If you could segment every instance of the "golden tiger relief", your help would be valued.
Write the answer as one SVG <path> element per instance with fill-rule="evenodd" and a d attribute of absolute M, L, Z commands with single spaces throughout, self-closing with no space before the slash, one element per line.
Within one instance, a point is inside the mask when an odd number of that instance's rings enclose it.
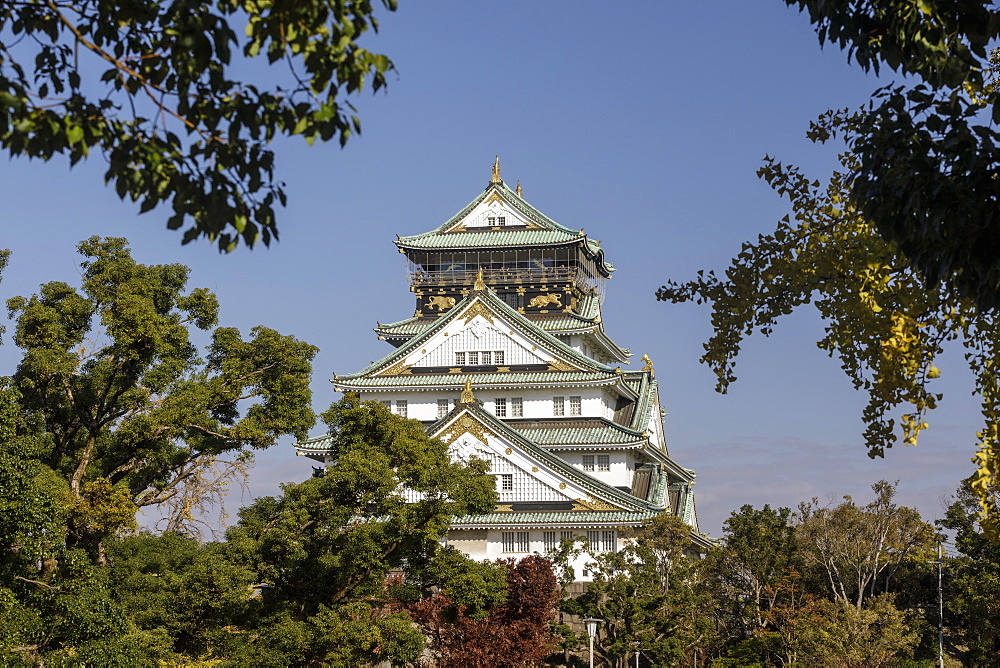
<path fill-rule="evenodd" d="M 553 305 L 558 307 L 562 307 L 560 299 L 562 294 L 556 293 L 552 294 L 540 295 L 532 298 L 529 302 L 528 307 L 543 307 L 549 305 Z"/>
<path fill-rule="evenodd" d="M 427 308 L 436 307 L 439 312 L 454 307 L 456 303 L 456 299 L 452 297 L 432 296 L 428 301 Z"/>

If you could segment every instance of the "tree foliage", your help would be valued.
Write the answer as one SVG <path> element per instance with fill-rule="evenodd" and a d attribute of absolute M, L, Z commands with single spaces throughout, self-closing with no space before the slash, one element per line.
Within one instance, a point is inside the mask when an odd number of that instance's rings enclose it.
<path fill-rule="evenodd" d="M 1000 552 L 994 542 L 977 529 L 975 520 L 979 504 L 967 480 L 959 488 L 953 503 L 948 507 L 944 518 L 937 523 L 942 527 L 955 532 L 955 546 L 960 554 L 945 561 L 946 590 L 945 607 L 945 626 L 950 630 L 949 645 L 962 659 L 965 665 L 988 665 L 1000 655 Z"/>
<path fill-rule="evenodd" d="M 366 0 L 259 3 L 228 0 L 189 0 L 174 3 L 134 0 L 111 4 L 94 0 L 1 0 L 0 5 L 0 144 L 10 154 L 48 160 L 61 153 L 73 164 L 96 153 L 106 162 L 105 181 L 113 184 L 120 198 L 140 202 L 141 213 L 166 203 L 172 210 L 166 225 L 171 229 L 185 228 L 184 243 L 203 236 L 216 241 L 221 251 L 277 238 L 275 208 L 286 200 L 282 182 L 275 179 L 275 157 L 266 145 L 277 136 L 301 135 L 309 143 L 337 138 L 343 145 L 361 126 L 344 94 L 358 93 L 368 82 L 377 92 L 394 66 L 386 56 L 372 53 L 358 44 L 365 32 L 378 29 L 374 2 Z M 381 0 L 382 7 L 394 11 L 397 0 Z"/>
<path fill-rule="evenodd" d="M 828 42 L 846 49 L 849 57 L 866 70 L 878 72 L 881 66 L 912 76 L 919 83 L 887 86 L 876 92 L 866 110 L 842 130 L 858 161 L 851 172 L 850 199 L 861 215 L 904 255 L 928 286 L 951 288 L 975 301 L 983 310 L 1000 306 L 1000 262 L 996 248 L 1000 209 L 1000 135 L 991 124 L 1000 121 L 1000 93 L 991 78 L 997 60 L 990 60 L 989 48 L 1000 34 L 1000 10 L 985 0 L 879 0 L 860 3 L 849 0 L 786 0 L 787 4 L 807 12 L 822 45 Z M 813 136 L 822 140 L 830 135 L 830 128 L 819 128 Z"/>
<path fill-rule="evenodd" d="M 17 634 L 3 639 L 12 653 L 4 658 L 57 663 L 73 656 L 93 665 L 143 664 L 145 648 L 164 644 L 151 636 L 136 637 L 137 628 L 124 607 L 121 587 L 109 576 L 108 545 L 136 528 L 136 512 L 185 496 L 187 482 L 197 478 L 204 465 L 226 455 L 246 462 L 253 449 L 269 447 L 283 434 L 302 436 L 314 421 L 309 383 L 314 347 L 261 326 L 246 340 L 233 328 L 215 328 L 218 303 L 208 290 L 186 288 L 188 269 L 179 265 L 149 266 L 135 263 L 124 240 L 92 238 L 80 244 L 82 284 L 79 288 L 60 282 L 45 283 L 34 296 L 10 298 L 7 303 L 14 324 L 13 341 L 24 353 L 13 375 L 0 379 L 0 512 L 0 565 L 1 616 L 16 620 Z M 203 359 L 191 336 L 199 329 L 212 335 Z M 194 615 L 196 595 L 183 603 Z"/>
<path fill-rule="evenodd" d="M 626 538 L 630 541 L 618 552 L 594 555 L 593 580 L 586 592 L 565 608 L 574 614 L 596 617 L 604 620 L 599 629 L 600 638 L 597 652 L 611 664 L 622 662 L 635 651 L 637 641 L 643 655 L 655 665 L 675 665 L 692 660 L 703 649 L 710 646 L 714 640 L 715 628 L 710 616 L 711 602 L 700 561 L 691 553 L 690 527 L 679 518 L 663 514 Z"/>
<path fill-rule="evenodd" d="M 811 303 L 825 322 L 825 332 L 816 345 L 838 359 L 855 388 L 867 392 L 869 400 L 862 413 L 869 456 L 880 457 L 901 438 L 906 445 L 916 445 L 919 433 L 928 426 L 927 416 L 942 397 L 933 390 L 933 381 L 941 375 L 936 360 L 946 344 L 959 340 L 975 380 L 975 391 L 982 399 L 983 428 L 980 432 L 974 486 L 981 503 L 980 520 L 992 532 L 996 532 L 1000 515 L 995 496 L 1000 486 L 1000 396 L 1000 333 L 994 312 L 981 309 L 975 302 L 943 284 L 928 288 L 911 261 L 883 238 L 852 201 L 850 173 L 859 165 L 851 152 L 840 156 L 845 170 L 834 172 L 826 186 L 808 178 L 798 170 L 767 157 L 758 174 L 791 203 L 792 213 L 779 221 L 774 232 L 745 244 L 721 277 L 710 270 L 685 283 L 671 282 L 657 290 L 657 299 L 677 302 L 692 301 L 711 303 L 713 331 L 701 359 L 718 375 L 717 391 L 724 392 L 735 379 L 734 369 L 743 339 L 755 332 L 768 336 L 780 317 Z"/>
<path fill-rule="evenodd" d="M 928 556 L 934 535 L 932 527 L 921 520 L 919 513 L 911 508 L 897 506 L 894 502 L 895 485 L 881 481 L 872 486 L 876 498 L 860 508 L 849 495 L 844 497 L 844 502 L 832 508 L 819 506 L 816 499 L 809 503 L 801 503 L 797 519 L 796 534 L 804 564 L 816 568 L 828 587 L 830 598 L 835 602 L 853 605 L 860 610 L 868 598 L 891 592 L 893 578 L 907 561 Z"/>
<path fill-rule="evenodd" d="M 468 587 L 455 587 L 465 583 L 460 580 L 445 584 L 438 592 L 413 604 L 410 609 L 415 621 L 425 630 L 430 654 L 426 661 L 428 665 L 501 667 L 536 666 L 554 649 L 556 639 L 552 624 L 555 614 L 555 607 L 561 595 L 551 562 L 544 557 L 533 555 L 519 561 L 509 560 L 497 562 L 498 569 L 493 569 L 491 564 L 479 564 L 479 569 L 485 568 L 499 572 L 504 580 L 503 599 L 487 610 L 461 601 L 468 598 Z"/>

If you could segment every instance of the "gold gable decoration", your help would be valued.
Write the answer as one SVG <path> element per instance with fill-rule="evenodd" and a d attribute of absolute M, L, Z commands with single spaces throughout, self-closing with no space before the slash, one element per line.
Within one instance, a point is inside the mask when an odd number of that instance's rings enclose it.
<path fill-rule="evenodd" d="M 381 376 L 408 375 L 412 374 L 410 370 L 412 365 L 405 364 L 405 359 L 398 361 L 384 370 L 377 373 L 374 375 Z"/>
<path fill-rule="evenodd" d="M 622 509 L 618 507 L 602 500 L 598 499 L 591 495 L 588 495 L 588 499 L 586 501 L 582 499 L 576 499 L 573 508 L 574 511 L 584 510 L 593 511 L 617 511 Z"/>
<path fill-rule="evenodd" d="M 495 323 L 492 312 L 480 301 L 476 301 L 460 316 L 464 319 L 464 323 L 467 324 L 478 315 L 480 315 L 493 325 Z"/>

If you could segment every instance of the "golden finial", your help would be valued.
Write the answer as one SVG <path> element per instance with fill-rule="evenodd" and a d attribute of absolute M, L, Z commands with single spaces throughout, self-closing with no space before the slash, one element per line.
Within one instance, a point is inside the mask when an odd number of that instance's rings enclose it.
<path fill-rule="evenodd" d="M 484 278 L 484 273 L 482 267 L 480 267 L 477 273 L 474 284 L 473 289 L 475 291 L 482 291 L 486 289 Z"/>
<path fill-rule="evenodd" d="M 500 164 L 499 157 L 497 154 L 492 170 L 492 174 L 491 183 L 501 183 L 500 170 Z"/>
<path fill-rule="evenodd" d="M 655 377 L 655 373 L 654 369 L 653 364 L 648 354 L 644 354 L 641 359 L 645 364 L 641 371 L 651 371 L 651 376 Z"/>
<path fill-rule="evenodd" d="M 521 185 L 518 179 L 516 187 L 516 194 L 523 199 L 523 193 Z"/>
<path fill-rule="evenodd" d="M 473 404 L 477 402 L 472 389 L 471 378 L 467 375 L 465 384 L 461 394 L 459 403 L 464 404 Z"/>

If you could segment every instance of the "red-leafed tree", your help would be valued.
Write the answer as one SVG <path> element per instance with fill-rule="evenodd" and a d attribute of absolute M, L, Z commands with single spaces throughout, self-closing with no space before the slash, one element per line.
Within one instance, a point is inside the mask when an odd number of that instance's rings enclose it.
<path fill-rule="evenodd" d="M 555 616 L 555 606 L 561 594 L 550 560 L 534 555 L 516 562 L 512 559 L 498 561 L 506 570 L 506 600 L 487 611 L 476 612 L 466 604 L 457 604 L 446 590 L 412 605 L 410 611 L 414 619 L 426 632 L 430 654 L 426 663 L 441 666 L 478 666 L 482 668 L 505 666 L 536 666 L 554 650 L 557 639 L 552 626 Z"/>

